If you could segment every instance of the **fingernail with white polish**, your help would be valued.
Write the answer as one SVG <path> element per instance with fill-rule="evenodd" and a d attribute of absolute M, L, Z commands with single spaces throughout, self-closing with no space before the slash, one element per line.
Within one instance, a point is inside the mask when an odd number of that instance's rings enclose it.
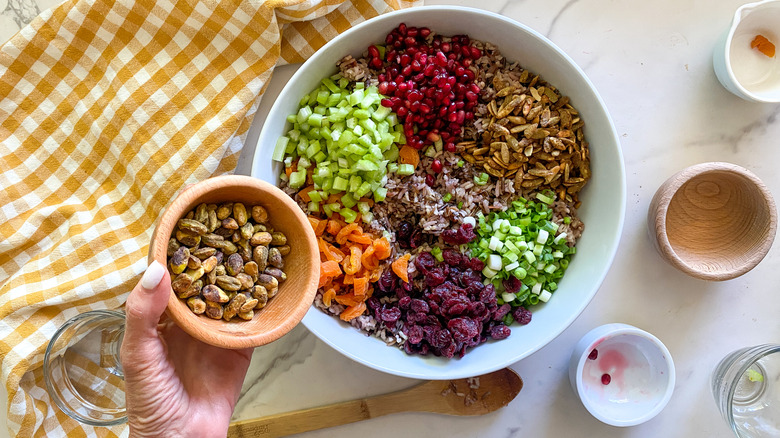
<path fill-rule="evenodd" d="M 156 287 L 159 284 L 163 277 L 165 272 L 165 267 L 157 261 L 155 259 L 148 267 L 145 272 L 141 280 L 141 286 L 148 291 L 150 291 Z"/>

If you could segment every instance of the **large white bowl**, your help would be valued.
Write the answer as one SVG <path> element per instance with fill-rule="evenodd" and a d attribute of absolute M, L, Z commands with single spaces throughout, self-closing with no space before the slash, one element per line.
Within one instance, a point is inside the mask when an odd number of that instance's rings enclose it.
<path fill-rule="evenodd" d="M 259 138 L 251 175 L 276 184 L 281 167 L 270 159 L 277 138 L 290 129 L 285 116 L 296 112 L 301 97 L 317 87 L 321 79 L 336 72 L 336 62 L 348 53 L 358 58 L 370 43 L 382 43 L 387 33 L 403 22 L 410 26 L 425 26 L 443 35 L 468 34 L 471 38 L 495 43 L 507 58 L 540 75 L 569 97 L 585 121 L 585 133 L 591 149 L 592 178 L 581 194 L 582 204 L 579 214 L 585 224 L 585 230 L 577 246 L 577 252 L 559 286 L 549 303 L 532 308 L 533 320 L 527 326 L 512 325 L 512 335 L 504 340 L 487 342 L 469 351 L 462 359 L 410 356 L 399 349 L 387 346 L 378 339 L 366 336 L 345 323 L 312 307 L 301 322 L 322 340 L 345 355 L 369 367 L 395 375 L 424 379 L 453 379 L 484 374 L 507 366 L 542 348 L 569 326 L 588 304 L 600 286 L 613 260 L 622 231 L 625 205 L 625 180 L 623 159 L 615 129 L 601 98 L 582 70 L 560 49 L 542 35 L 522 24 L 493 13 L 469 8 L 443 6 L 408 9 L 380 16 L 356 26 L 329 42 L 301 66 L 282 91 L 269 113 Z"/>

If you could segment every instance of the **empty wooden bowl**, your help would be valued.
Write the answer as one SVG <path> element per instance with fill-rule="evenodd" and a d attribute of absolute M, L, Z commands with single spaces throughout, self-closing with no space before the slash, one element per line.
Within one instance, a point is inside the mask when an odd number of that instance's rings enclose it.
<path fill-rule="evenodd" d="M 299 323 L 313 302 L 319 279 L 319 253 L 315 235 L 304 213 L 292 199 L 277 187 L 252 177 L 233 175 L 214 177 L 185 188 L 162 214 L 154 233 L 150 247 L 149 262 L 153 259 L 167 266 L 167 248 L 169 240 L 178 220 L 201 203 L 241 202 L 248 206 L 261 205 L 268 211 L 270 225 L 287 236 L 291 252 L 284 257 L 284 269 L 288 279 L 280 283 L 277 295 L 270 299 L 265 307 L 256 311 L 253 319 L 249 321 L 234 319 L 230 321 L 217 320 L 192 313 L 184 300 L 179 299 L 172 290 L 168 302 L 167 312 L 177 325 L 192 336 L 214 346 L 231 349 L 254 347 L 270 343 L 287 333 Z"/>
<path fill-rule="evenodd" d="M 733 279 L 753 269 L 766 255 L 775 237 L 777 225 L 777 213 L 775 203 L 768 189 L 756 175 L 744 168 L 730 163 L 710 162 L 692 166 L 681 171 L 670 178 L 658 189 L 651 203 L 648 215 L 648 226 L 652 239 L 663 258 L 680 270 L 696 278 L 719 281 Z"/>

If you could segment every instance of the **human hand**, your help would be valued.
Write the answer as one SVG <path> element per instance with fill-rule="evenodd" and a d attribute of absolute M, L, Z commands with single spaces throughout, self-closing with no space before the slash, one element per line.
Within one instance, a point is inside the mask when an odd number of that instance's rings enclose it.
<path fill-rule="evenodd" d="M 193 338 L 169 320 L 159 323 L 167 304 L 170 291 L 170 277 L 165 267 L 155 260 L 147 269 L 142 278 L 128 297 L 126 305 L 126 328 L 120 354 L 120 358 L 125 376 L 126 405 L 131 437 L 209 437 L 226 436 L 229 422 L 251 359 L 252 349 L 226 350 L 206 344 Z"/>

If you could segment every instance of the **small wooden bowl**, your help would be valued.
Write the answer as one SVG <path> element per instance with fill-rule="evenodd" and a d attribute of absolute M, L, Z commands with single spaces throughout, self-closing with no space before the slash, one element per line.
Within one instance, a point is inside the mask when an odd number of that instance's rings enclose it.
<path fill-rule="evenodd" d="M 319 281 L 319 252 L 315 234 L 305 215 L 294 201 L 280 189 L 253 177 L 232 175 L 214 177 L 185 188 L 163 213 L 155 230 L 150 247 L 149 262 L 154 259 L 167 266 L 167 245 L 178 220 L 201 203 L 242 202 L 248 206 L 260 204 L 267 209 L 271 226 L 287 236 L 291 251 L 284 259 L 287 280 L 281 283 L 277 295 L 270 299 L 264 308 L 256 312 L 252 321 L 235 320 L 225 321 L 194 314 L 183 301 L 172 290 L 169 298 L 167 312 L 177 325 L 192 336 L 208 344 L 229 349 L 236 349 L 260 346 L 272 342 L 287 333 L 299 323 L 313 302 Z"/>
<path fill-rule="evenodd" d="M 775 238 L 777 227 L 777 213 L 775 203 L 769 190 L 756 175 L 744 168 L 730 163 L 712 162 L 691 166 L 672 176 L 657 191 L 651 203 L 648 215 L 648 227 L 653 241 L 663 258 L 680 270 L 699 279 L 719 281 L 733 279 L 751 270 L 765 257 Z"/>

